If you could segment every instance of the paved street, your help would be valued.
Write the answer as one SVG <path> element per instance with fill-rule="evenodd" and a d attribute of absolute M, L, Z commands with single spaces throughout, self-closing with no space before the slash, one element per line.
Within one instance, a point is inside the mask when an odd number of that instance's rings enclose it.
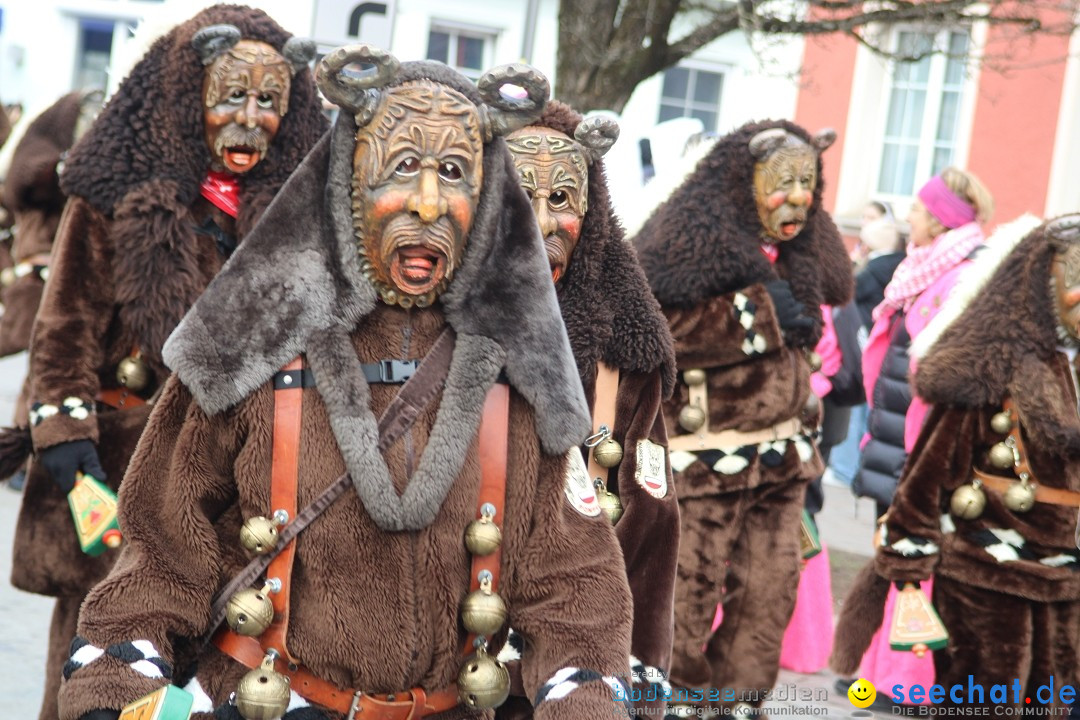
<path fill-rule="evenodd" d="M 9 585 L 11 561 L 10 550 L 20 496 L 6 487 L 0 487 L 0 634 L 0 716 L 21 720 L 35 718 L 39 707 L 44 669 L 44 648 L 52 605 L 51 599 L 21 592 Z M 874 511 L 873 504 L 865 500 L 857 504 L 846 488 L 826 487 L 826 507 L 818 517 L 821 534 L 831 553 L 835 602 L 839 604 L 853 576 L 868 555 Z M 800 717 L 808 714 L 834 718 L 850 718 L 854 710 L 845 696 L 834 691 L 835 676 L 827 671 L 812 675 L 782 671 L 777 685 L 779 697 L 785 693 L 796 697 L 792 700 L 769 700 L 768 708 L 783 708 L 772 715 L 780 720 L 789 714 Z M 25 366 L 25 355 L 0 360 L 0 426 L 9 422 Z M 801 700 L 809 693 L 817 700 Z M 882 719 L 890 716 L 879 712 Z"/>

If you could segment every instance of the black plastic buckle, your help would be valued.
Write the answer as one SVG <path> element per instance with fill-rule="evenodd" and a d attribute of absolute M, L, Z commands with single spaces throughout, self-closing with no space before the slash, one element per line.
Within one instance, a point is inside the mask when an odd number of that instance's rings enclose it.
<path fill-rule="evenodd" d="M 385 383 L 403 383 L 414 375 L 419 364 L 419 360 L 407 360 L 385 359 L 378 362 L 379 368 L 380 382 Z"/>

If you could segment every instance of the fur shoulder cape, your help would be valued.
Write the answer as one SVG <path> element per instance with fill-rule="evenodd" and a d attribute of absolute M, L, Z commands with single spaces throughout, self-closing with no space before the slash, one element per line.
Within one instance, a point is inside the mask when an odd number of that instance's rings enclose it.
<path fill-rule="evenodd" d="M 659 370 L 663 379 L 665 397 L 673 390 L 676 372 L 673 344 L 667 323 L 649 287 L 632 246 L 626 241 L 621 225 L 613 212 L 603 161 L 589 163 L 588 208 L 582 224 L 581 234 L 565 276 L 557 290 L 560 308 L 583 382 L 591 387 L 598 361 L 628 371 L 649 372 Z M 582 117 L 565 104 L 554 101 L 547 104 L 543 116 L 534 125 L 548 127 L 572 137 Z"/>
<path fill-rule="evenodd" d="M 1023 221 L 1005 232 L 1002 242 L 1009 242 L 1019 229 L 1023 239 L 994 267 L 987 267 L 980 291 L 968 300 L 961 294 L 955 302 L 967 304 L 944 329 L 919 364 L 914 380 L 916 392 L 929 402 L 968 408 L 999 405 L 1007 395 L 1013 398 L 1027 433 L 1048 448 L 1056 447 L 1069 454 L 1080 453 L 1080 420 L 1072 400 L 1062 395 L 1059 379 L 1055 372 L 1059 342 L 1057 334 L 1058 320 L 1050 290 L 1050 265 L 1061 244 L 1054 236 L 1054 225 L 1080 222 L 1080 216 L 1068 216 L 1048 222 L 1023 235 Z"/>
<path fill-rule="evenodd" d="M 31 207 L 43 208 L 48 212 L 59 212 L 62 208 L 65 198 L 58 185 L 56 174 L 56 166 L 63 152 L 71 146 L 80 112 L 82 93 L 74 92 L 64 96 L 34 119 L 14 150 L 10 171 L 4 182 L 3 204 L 11 211 L 18 212 Z"/>
<path fill-rule="evenodd" d="M 833 220 L 821 206 L 823 189 L 822 164 L 818 157 L 818 179 L 807 223 L 801 233 L 791 240 L 777 244 L 781 254 L 773 267 L 760 251 L 760 222 L 755 204 L 753 178 L 755 161 L 749 150 L 749 140 L 763 130 L 780 127 L 810 143 L 811 137 L 804 128 L 787 121 L 765 121 L 747 124 L 719 140 L 684 183 L 653 214 L 633 239 L 643 268 L 656 297 L 663 306 L 689 307 L 706 299 L 781 277 L 788 280 L 795 296 L 809 308 L 844 304 L 852 297 L 853 285 L 850 261 Z"/>
<path fill-rule="evenodd" d="M 356 393 L 338 412 L 369 414 L 366 382 L 349 374 L 350 369 L 315 359 L 318 354 L 356 359 L 347 336 L 362 318 L 374 309 L 378 295 L 359 267 L 351 214 L 351 177 L 356 125 L 349 113 L 341 113 L 333 130 L 314 149 L 290 179 L 258 225 L 219 274 L 167 342 L 163 356 L 205 410 L 214 414 L 238 403 L 298 354 L 306 351 L 321 388 L 352 387 Z M 537 432 L 546 451 L 556 455 L 580 443 L 592 424 L 561 317 L 537 225 L 504 141 L 498 137 L 484 146 L 482 190 L 461 266 L 441 299 L 446 317 L 458 338 L 448 386 L 453 382 L 460 359 L 472 352 L 498 358 L 493 371 L 479 383 L 490 387 L 502 366 L 510 382 L 535 410 Z M 423 76 L 448 85 L 479 102 L 476 90 L 466 79 L 435 63 L 402 63 L 398 83 Z M 458 434 L 472 435 L 464 420 Z"/>
<path fill-rule="evenodd" d="M 87 133 L 70 152 L 60 183 L 66 195 L 83 198 L 114 223 L 111 238 L 115 247 L 114 282 L 122 319 L 134 329 L 143 352 L 156 357 L 166 338 L 203 289 L 194 248 L 194 223 L 189 208 L 198 197 L 212 157 L 204 139 L 203 80 L 205 71 L 190 40 L 204 26 L 227 23 L 239 28 L 244 38 L 264 41 L 280 51 L 291 36 L 261 10 L 231 5 L 216 5 L 204 10 L 156 41 L 127 77 Z M 264 160 L 242 178 L 237 233 L 241 237 L 251 229 L 280 187 L 327 127 L 311 72 L 307 68 L 292 77 L 288 110 Z"/>

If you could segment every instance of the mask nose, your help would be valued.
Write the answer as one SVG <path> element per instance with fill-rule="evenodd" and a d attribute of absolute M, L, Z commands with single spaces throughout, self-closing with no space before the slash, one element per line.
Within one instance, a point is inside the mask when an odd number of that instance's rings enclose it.
<path fill-rule="evenodd" d="M 434 167 L 422 167 L 419 174 L 419 189 L 409 200 L 408 209 L 418 215 L 421 221 L 427 224 L 433 223 L 440 217 L 447 212 L 447 204 L 441 197 L 439 190 L 439 179 Z"/>

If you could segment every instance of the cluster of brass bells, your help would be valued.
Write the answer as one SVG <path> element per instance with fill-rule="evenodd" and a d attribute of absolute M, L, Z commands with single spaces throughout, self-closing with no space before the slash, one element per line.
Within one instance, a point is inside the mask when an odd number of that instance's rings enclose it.
<path fill-rule="evenodd" d="M 493 577 L 488 570 L 480 572 L 480 587 L 466 596 L 461 606 L 462 624 L 469 633 L 476 635 L 476 651 L 468 657 L 459 673 L 457 683 L 459 697 L 464 704 L 474 709 L 492 709 L 504 703 L 510 692 L 509 672 L 505 665 L 490 656 L 486 650 L 487 639 L 502 628 L 508 616 L 508 610 L 504 600 L 492 589 Z M 472 521 L 466 528 L 464 542 L 470 553 L 481 557 L 492 555 L 501 545 L 501 531 L 494 521 L 496 510 L 492 503 L 484 503 L 480 510 L 480 518 Z"/>
<path fill-rule="evenodd" d="M 601 468 L 608 469 L 616 467 L 621 461 L 624 455 L 623 449 L 620 443 L 612 437 L 612 430 L 606 425 L 601 425 L 596 434 L 586 440 L 585 445 L 591 449 L 595 463 Z M 623 509 L 619 496 L 609 491 L 605 482 L 602 477 L 594 477 L 593 482 L 599 505 L 605 516 L 613 525 L 622 517 Z"/>
<path fill-rule="evenodd" d="M 973 520 L 982 515 L 986 505 L 986 495 L 980 480 L 976 478 L 970 483 L 956 489 L 950 499 L 950 512 L 953 516 L 966 520 Z M 1027 472 L 1022 472 L 1018 483 L 1011 484 L 1004 494 L 1003 502 L 1008 509 L 1014 512 L 1026 512 L 1033 507 L 1035 500 L 1035 489 Z M 1004 440 L 996 443 L 988 451 L 988 459 L 991 465 L 1001 470 L 1011 470 L 1019 466 L 1021 461 L 1020 454 L 1012 437 L 1008 437 Z M 996 434 L 1007 435 L 1013 430 L 1014 422 L 1011 412 L 1006 410 L 994 414 L 990 420 L 990 427 Z"/>
<path fill-rule="evenodd" d="M 274 670 L 274 662 L 278 654 L 271 650 L 263 660 L 260 666 L 248 672 L 241 678 L 233 699 L 238 712 L 247 720 L 273 720 L 282 716 L 288 708 L 290 697 L 290 678 Z"/>
<path fill-rule="evenodd" d="M 150 380 L 150 370 L 147 364 L 141 359 L 141 353 L 137 353 L 121 360 L 117 367 L 116 378 L 120 385 L 134 392 L 140 392 L 148 387 Z"/>
<path fill-rule="evenodd" d="M 698 431 L 705 425 L 707 418 L 705 409 L 696 404 L 692 404 L 683 407 L 680 411 L 678 418 L 679 425 L 688 432 L 693 433 Z M 689 387 L 698 387 L 706 382 L 706 372 L 701 369 L 690 369 L 683 372 L 683 380 Z"/>
<path fill-rule="evenodd" d="M 274 513 L 273 519 L 262 516 L 253 516 L 245 521 L 240 532 L 240 543 L 249 552 L 256 554 L 264 554 L 273 550 L 277 544 L 279 533 L 279 528 L 288 522 L 288 513 L 283 510 L 279 510 Z"/>
<path fill-rule="evenodd" d="M 275 578 L 268 580 L 261 590 L 250 588 L 237 591 L 226 603 L 226 620 L 230 628 L 239 635 L 257 637 L 267 630 L 274 618 L 274 609 L 269 594 L 280 590 L 280 581 Z"/>

